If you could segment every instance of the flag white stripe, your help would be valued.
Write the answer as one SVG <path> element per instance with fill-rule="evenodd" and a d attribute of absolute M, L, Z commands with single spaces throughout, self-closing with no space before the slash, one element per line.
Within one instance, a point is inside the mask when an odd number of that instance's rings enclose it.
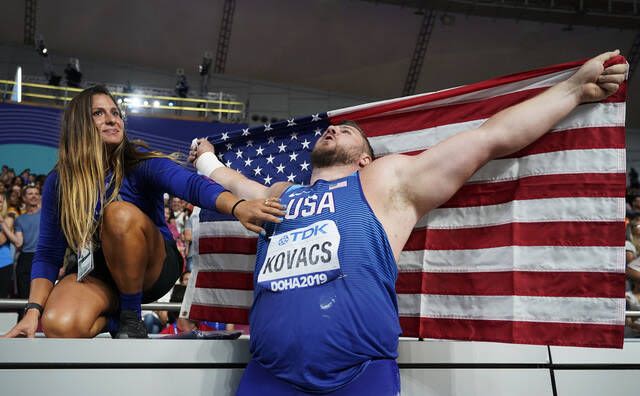
<path fill-rule="evenodd" d="M 498 225 L 516 222 L 582 221 L 623 221 L 625 214 L 625 198 L 583 198 L 571 197 L 569 198 L 555 198 L 520 200 L 514 200 L 503 204 L 455 208 L 440 208 L 434 209 L 426 216 L 427 220 L 426 226 L 430 229 L 457 229 Z"/>
<path fill-rule="evenodd" d="M 248 254 L 233 254 L 215 253 L 213 254 L 201 254 L 199 266 L 200 271 L 212 270 L 223 271 L 236 271 L 253 273 L 256 257 L 254 254 L 246 255 Z"/>
<path fill-rule="evenodd" d="M 519 158 L 496 160 L 490 162 L 476 172 L 471 178 L 471 182 L 513 180 L 521 177 L 579 173 L 621 173 L 625 171 L 624 150 L 614 149 L 598 149 L 594 150 L 575 150 L 538 154 Z M 432 227 L 436 228 L 446 221 L 441 216 L 450 216 L 454 219 L 461 216 L 469 216 L 475 212 L 478 217 L 483 210 L 488 214 L 500 207 L 507 209 L 512 206 L 511 210 L 528 211 L 527 207 L 537 208 L 541 205 L 555 204 L 562 206 L 557 208 L 547 208 L 543 206 L 542 210 L 562 210 L 569 213 L 564 220 L 620 220 L 624 217 L 623 204 L 619 198 L 568 198 L 553 198 L 541 200 L 521 200 L 506 204 L 463 208 L 440 208 L 433 210 L 430 215 L 421 219 L 416 226 L 417 228 Z M 215 221 L 200 223 L 200 237 L 241 237 L 254 238 L 256 234 L 246 230 L 238 221 Z M 538 213 L 522 213 L 514 217 L 513 221 L 544 221 L 545 217 L 537 217 Z M 572 208 L 571 201 L 577 207 L 576 200 L 583 200 L 591 211 L 580 214 L 570 214 L 577 208 Z M 471 221 L 465 217 L 458 220 L 457 224 L 470 226 L 482 224 L 480 220 Z M 494 219 L 483 224 L 503 224 L 504 220 L 499 221 Z M 545 219 L 563 220 L 556 214 Z M 607 205 L 597 210 L 595 206 L 601 204 Z M 606 212 L 605 207 L 612 211 Z"/>
<path fill-rule="evenodd" d="M 200 223 L 200 238 L 213 237 L 235 237 L 256 238 L 257 234 L 248 230 L 238 221 L 212 221 L 208 222 L 204 222 Z"/>
<path fill-rule="evenodd" d="M 429 148 L 444 140 L 461 132 L 478 128 L 487 120 L 480 119 L 459 123 L 455 123 L 395 134 L 371 137 L 369 140 L 376 154 L 380 155 L 418 151 Z M 599 127 L 613 127 L 624 126 L 625 118 L 625 103 L 597 103 L 581 105 L 575 109 L 566 117 L 550 130 L 553 132 L 557 132 L 580 128 Z"/>
<path fill-rule="evenodd" d="M 468 180 L 473 183 L 515 180 L 522 177 L 560 174 L 603 173 L 626 173 L 625 149 L 588 149 L 586 150 L 573 150 L 536 154 L 519 158 L 500 159 L 491 161 L 481 168 Z"/>
<path fill-rule="evenodd" d="M 625 257 L 624 248 L 620 247 L 562 246 L 509 246 L 492 248 L 459 250 L 433 250 L 403 251 L 400 256 L 398 266 L 400 271 L 413 272 L 450 272 L 471 273 L 521 271 L 550 272 L 604 272 L 623 273 L 625 269 Z"/>
<path fill-rule="evenodd" d="M 551 297 L 527 296 L 472 296 L 417 294 L 398 294 L 399 311 L 401 316 L 416 316 L 436 318 L 498 320 L 544 322 L 582 323 L 620 325 L 624 324 L 624 316 L 625 300 L 621 298 Z"/>
<path fill-rule="evenodd" d="M 623 247 L 559 246 L 510 246 L 493 248 L 458 250 L 430 250 L 402 251 L 397 265 L 400 272 L 423 272 L 469 273 L 522 271 L 545 272 L 605 272 L 622 273 L 625 268 L 625 256 Z M 234 271 L 252 273 L 255 265 L 255 255 L 233 254 L 223 254 L 218 253 L 200 255 L 199 271 Z"/>
<path fill-rule="evenodd" d="M 215 301 L 215 306 L 247 308 L 250 307 L 253 301 L 253 291 L 227 289 L 207 288 L 197 288 L 193 296 L 192 304 L 208 305 L 212 305 L 211 302 Z"/>
<path fill-rule="evenodd" d="M 421 105 L 405 108 L 409 110 L 433 108 L 446 105 L 477 101 L 491 98 L 497 96 L 529 89 L 548 87 L 565 80 L 573 74 L 578 68 L 573 68 L 553 73 L 547 74 L 536 77 L 471 92 L 463 95 L 459 95 L 449 98 L 431 102 Z M 451 90 L 458 87 L 448 89 L 387 100 L 379 101 L 326 112 L 330 118 L 352 112 L 420 97 L 424 97 Z M 402 110 L 377 113 L 376 116 L 401 112 Z"/>

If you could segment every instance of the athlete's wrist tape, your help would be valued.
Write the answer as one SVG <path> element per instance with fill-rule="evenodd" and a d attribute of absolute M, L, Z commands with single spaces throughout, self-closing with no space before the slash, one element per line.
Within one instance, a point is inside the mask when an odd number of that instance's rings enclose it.
<path fill-rule="evenodd" d="M 217 169 L 226 166 L 221 163 L 214 153 L 210 152 L 205 152 L 196 159 L 195 165 L 198 172 L 208 177 L 210 176 L 213 171 Z"/>

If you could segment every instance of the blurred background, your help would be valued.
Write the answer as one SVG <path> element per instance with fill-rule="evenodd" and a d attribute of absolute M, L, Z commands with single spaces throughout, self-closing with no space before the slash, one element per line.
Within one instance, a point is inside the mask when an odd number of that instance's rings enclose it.
<path fill-rule="evenodd" d="M 438 90 L 550 65 L 587 58 L 607 50 L 619 48 L 631 64 L 627 111 L 629 166 L 640 161 L 640 142 L 635 139 L 640 127 L 638 91 L 640 84 L 634 74 L 640 54 L 640 17 L 637 0 L 498 0 L 473 1 L 253 0 L 132 1 L 114 0 L 97 4 L 78 0 L 3 0 L 0 16 L 0 85 L 4 105 L 16 100 L 15 81 L 20 66 L 21 102 L 58 110 L 80 89 L 95 83 L 104 83 L 115 93 L 128 114 L 128 129 L 163 150 L 184 149 L 181 144 L 192 137 L 226 129 L 276 121 L 383 99 Z M 30 130 L 19 129 L 15 107 L 10 109 L 12 117 L 0 118 L 0 159 L 15 170 L 29 167 L 45 174 L 55 162 L 58 112 L 21 112 L 31 123 Z M 181 121 L 169 127 L 157 118 Z"/>

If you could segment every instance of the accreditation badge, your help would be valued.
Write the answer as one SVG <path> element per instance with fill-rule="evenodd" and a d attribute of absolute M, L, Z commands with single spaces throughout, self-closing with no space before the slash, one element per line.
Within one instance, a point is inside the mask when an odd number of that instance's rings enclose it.
<path fill-rule="evenodd" d="M 77 274 L 77 281 L 81 281 L 94 269 L 94 265 L 92 244 L 90 243 L 85 247 L 81 248 L 77 256 L 78 273 Z"/>

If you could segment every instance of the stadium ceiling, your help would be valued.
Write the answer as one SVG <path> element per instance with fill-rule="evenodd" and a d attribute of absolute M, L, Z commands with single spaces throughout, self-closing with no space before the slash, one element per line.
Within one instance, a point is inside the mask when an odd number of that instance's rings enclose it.
<path fill-rule="evenodd" d="M 563 24 L 570 26 L 576 25 L 640 30 L 640 0 L 493 0 L 363 0 L 368 2 L 389 4 L 416 9 L 416 12 L 423 12 L 427 9 L 468 15 Z"/>

